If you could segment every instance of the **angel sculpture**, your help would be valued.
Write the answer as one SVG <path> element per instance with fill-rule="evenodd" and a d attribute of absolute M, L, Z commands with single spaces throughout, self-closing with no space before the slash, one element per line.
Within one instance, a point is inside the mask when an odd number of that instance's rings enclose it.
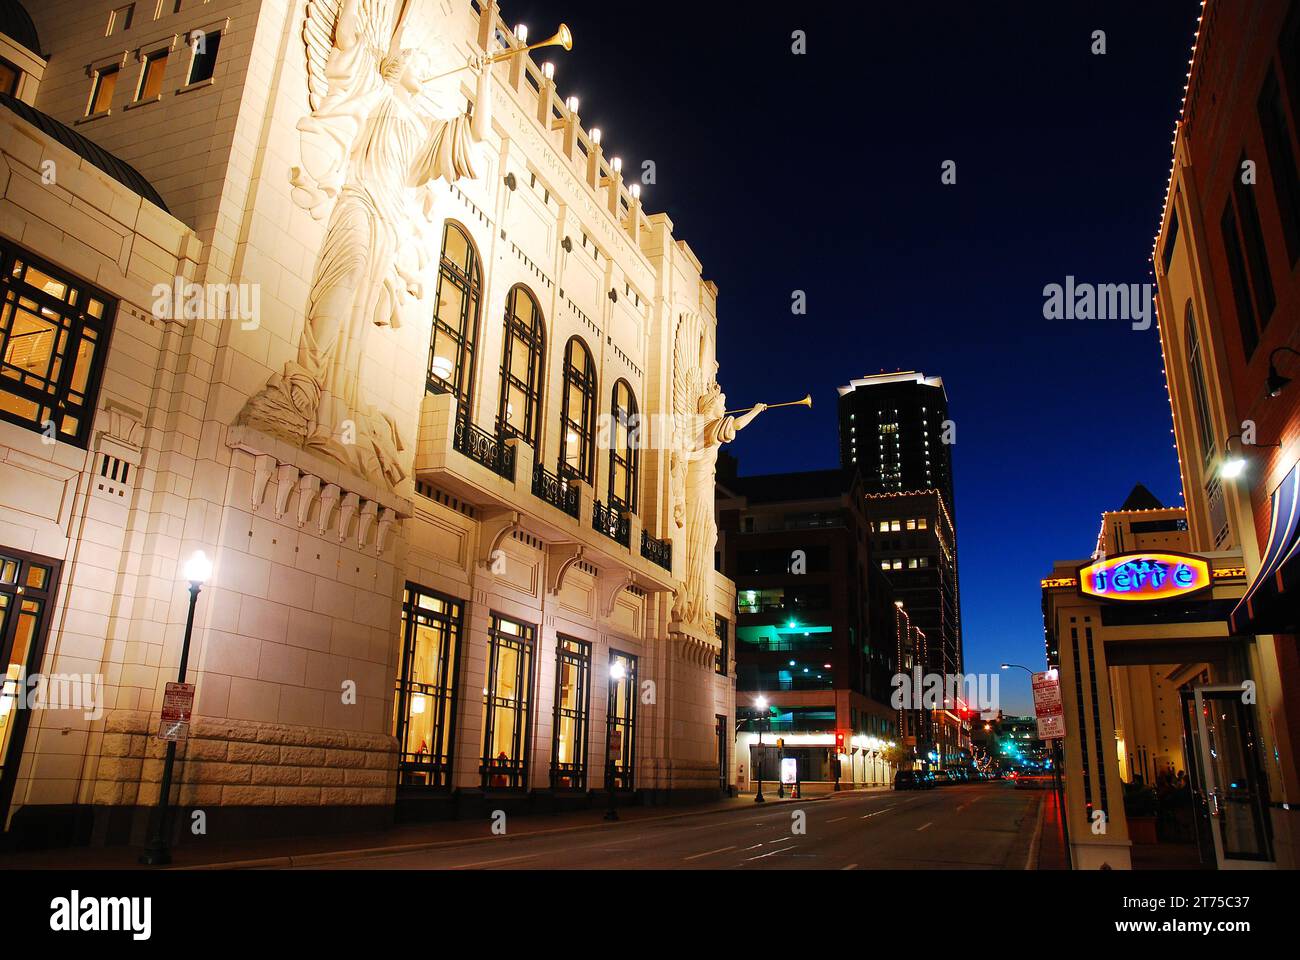
<path fill-rule="evenodd" d="M 726 414 L 725 397 L 716 379 L 717 363 L 713 363 L 713 375 L 704 381 L 705 349 L 697 321 L 686 317 L 679 326 L 674 345 L 673 400 L 675 438 L 670 463 L 675 527 L 684 531 L 686 561 L 682 586 L 674 598 L 672 621 L 712 637 L 714 628 L 711 588 L 717 532 L 714 510 L 714 491 L 716 464 L 720 444 L 734 440 L 737 433 L 768 407 L 760 402 L 739 417 Z"/>
<path fill-rule="evenodd" d="M 429 256 L 415 215 L 417 207 L 427 220 L 432 209 L 431 181 L 477 177 L 481 164 L 474 152 L 490 128 L 490 74 L 486 53 L 472 57 L 468 66 L 478 76 L 474 114 L 439 118 L 436 100 L 427 86 L 430 71 L 427 53 L 400 45 L 410 1 L 380 0 L 309 0 L 303 27 L 311 113 L 300 121 L 302 167 L 291 169 L 292 200 L 318 220 L 328 218 L 325 236 L 316 261 L 297 357 L 247 402 L 237 421 L 334 458 L 364 476 L 383 477 L 393 486 L 406 475 L 398 459 L 405 445 L 393 420 L 361 401 L 360 374 L 370 327 L 400 327 L 403 308 L 424 295 L 423 275 Z"/>

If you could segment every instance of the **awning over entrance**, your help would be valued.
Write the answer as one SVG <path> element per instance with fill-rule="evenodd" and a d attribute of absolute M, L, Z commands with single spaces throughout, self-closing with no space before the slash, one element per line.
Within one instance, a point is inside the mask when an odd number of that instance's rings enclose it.
<path fill-rule="evenodd" d="M 1260 570 L 1247 592 L 1229 616 L 1229 626 L 1233 634 L 1249 633 L 1294 632 L 1300 619 L 1300 461 L 1291 469 L 1272 496 L 1271 519 L 1269 541 Z"/>

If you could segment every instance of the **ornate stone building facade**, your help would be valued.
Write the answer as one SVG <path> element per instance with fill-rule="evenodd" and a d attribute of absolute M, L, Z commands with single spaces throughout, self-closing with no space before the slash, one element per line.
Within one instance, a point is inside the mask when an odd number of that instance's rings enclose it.
<path fill-rule="evenodd" d="M 716 379 L 716 289 L 665 214 L 647 214 L 613 158 L 528 52 L 487 59 L 524 43 L 494 5 L 455 0 L 190 0 L 161 4 L 56 0 L 33 9 L 29 28 L 2 27 L 32 64 L 0 111 L 0 245 L 4 258 L 0 532 L 9 670 L 2 799 L 9 837 L 33 843 L 140 840 L 158 794 L 163 748 L 156 735 L 165 682 L 175 679 L 189 599 L 181 564 L 202 549 L 214 567 L 198 598 L 188 670 L 197 696 L 172 800 L 206 813 L 208 837 L 379 825 L 394 818 L 585 803 L 608 785 L 650 802 L 715 795 L 735 781 L 723 739 L 735 715 L 731 664 L 717 672 L 716 616 L 733 620 L 734 586 L 713 571 L 712 473 L 718 447 L 754 416 L 728 417 Z M 32 701 L 35 675 L 85 678 L 93 705 Z"/>

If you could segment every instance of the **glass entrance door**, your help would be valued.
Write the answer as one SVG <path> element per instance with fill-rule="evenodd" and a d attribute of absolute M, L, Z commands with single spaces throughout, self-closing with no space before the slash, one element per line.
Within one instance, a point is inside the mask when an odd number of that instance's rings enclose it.
<path fill-rule="evenodd" d="M 1204 792 L 1216 860 L 1219 868 L 1248 867 L 1273 860 L 1266 805 L 1268 793 L 1259 757 L 1260 745 L 1256 731 L 1254 706 L 1243 702 L 1243 688 L 1239 685 L 1211 685 L 1194 688 L 1194 711 L 1198 749 L 1196 753 L 1197 779 Z"/>

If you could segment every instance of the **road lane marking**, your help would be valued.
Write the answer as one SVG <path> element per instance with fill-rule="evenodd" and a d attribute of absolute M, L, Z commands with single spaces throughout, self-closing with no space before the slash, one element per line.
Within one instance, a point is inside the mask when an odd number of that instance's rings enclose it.
<path fill-rule="evenodd" d="M 735 849 L 735 845 L 731 845 L 725 847 L 689 856 L 683 858 L 684 861 L 690 861 L 715 854 Z"/>
<path fill-rule="evenodd" d="M 929 827 L 932 826 L 933 822 L 928 822 L 923 825 L 917 828 L 916 827 L 917 832 L 923 831 Z"/>
<path fill-rule="evenodd" d="M 853 863 L 840 868 L 844 871 L 851 870 L 855 869 L 858 865 L 857 863 Z"/>
<path fill-rule="evenodd" d="M 488 860 L 478 861 L 449 867 L 446 869 L 467 869 L 492 864 L 524 860 L 536 859 L 540 854 L 534 854 Z"/>
<path fill-rule="evenodd" d="M 845 817 L 840 817 L 831 819 L 826 822 L 828 823 L 833 823 L 848 819 L 846 815 Z"/>
<path fill-rule="evenodd" d="M 760 842 L 744 849 L 746 850 L 741 852 L 744 852 L 761 847 L 764 844 Z"/>
<path fill-rule="evenodd" d="M 747 862 L 772 856 L 789 850 L 794 849 L 795 845 L 792 844 L 791 846 L 774 850 L 764 854 L 751 858 L 747 858 Z"/>

